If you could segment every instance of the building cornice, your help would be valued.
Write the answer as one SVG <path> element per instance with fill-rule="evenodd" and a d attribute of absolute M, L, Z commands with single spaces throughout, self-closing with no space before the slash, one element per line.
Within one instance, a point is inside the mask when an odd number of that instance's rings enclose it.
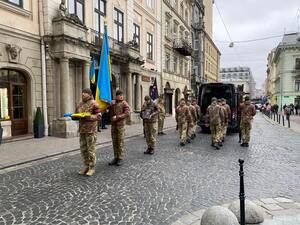
<path fill-rule="evenodd" d="M 37 35 L 12 27 L 6 26 L 2 24 L 0 24 L 0 34 L 11 36 L 17 38 L 26 40 L 31 41 L 39 42 L 41 38 L 39 35 Z"/>

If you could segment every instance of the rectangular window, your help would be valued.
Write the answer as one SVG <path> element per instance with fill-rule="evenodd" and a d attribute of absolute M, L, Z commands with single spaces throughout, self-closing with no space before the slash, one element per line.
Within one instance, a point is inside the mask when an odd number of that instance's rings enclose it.
<path fill-rule="evenodd" d="M 97 32 L 104 33 L 104 18 L 106 14 L 106 1 L 104 0 L 94 0 L 94 28 Z"/>
<path fill-rule="evenodd" d="M 166 33 L 165 34 L 168 38 L 170 36 L 171 30 L 171 26 L 170 21 L 167 17 L 166 19 L 165 30 Z"/>
<path fill-rule="evenodd" d="M 177 70 L 177 65 L 178 61 L 177 57 L 174 57 L 173 62 L 173 70 L 176 75 L 178 71 Z"/>
<path fill-rule="evenodd" d="M 179 64 L 180 70 L 180 75 L 183 76 L 183 60 L 181 58 L 180 62 L 180 66 Z"/>
<path fill-rule="evenodd" d="M 147 33 L 147 59 L 153 60 L 153 35 L 149 33 Z"/>
<path fill-rule="evenodd" d="M 181 2 L 180 7 L 180 14 L 183 19 L 184 17 L 184 9 L 183 2 Z"/>
<path fill-rule="evenodd" d="M 178 25 L 174 20 L 173 31 L 174 37 L 176 40 L 177 36 L 178 30 Z"/>
<path fill-rule="evenodd" d="M 22 8 L 23 6 L 23 0 L 2 0 L 4 1 L 12 4 Z"/>
<path fill-rule="evenodd" d="M 300 70 L 300 58 L 296 58 L 295 63 L 295 68 L 296 70 Z"/>
<path fill-rule="evenodd" d="M 170 54 L 167 53 L 165 57 L 165 67 L 166 71 L 170 71 Z"/>
<path fill-rule="evenodd" d="M 68 3 L 68 11 L 70 14 L 74 14 L 77 15 L 80 20 L 84 23 L 84 0 L 69 0 Z"/>
<path fill-rule="evenodd" d="M 300 80 L 296 80 L 295 83 L 295 91 L 300 91 Z"/>
<path fill-rule="evenodd" d="M 153 4 L 152 0 L 147 0 L 147 6 L 152 9 L 153 8 Z"/>
<path fill-rule="evenodd" d="M 115 8 L 114 11 L 114 38 L 119 42 L 124 42 L 124 37 L 123 39 L 124 33 L 124 24 L 123 13 L 119 10 Z"/>
<path fill-rule="evenodd" d="M 134 34 L 133 39 L 137 44 L 139 48 L 140 46 L 140 27 L 136 24 L 134 24 Z"/>
<path fill-rule="evenodd" d="M 8 115 L 8 89 L 6 88 L 0 88 L 0 120 L 2 120 L 8 117 L 9 113 Z"/>

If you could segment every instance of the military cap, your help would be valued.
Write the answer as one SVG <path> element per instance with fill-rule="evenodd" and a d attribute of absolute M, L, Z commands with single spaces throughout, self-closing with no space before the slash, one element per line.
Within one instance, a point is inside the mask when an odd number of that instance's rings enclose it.
<path fill-rule="evenodd" d="M 223 101 L 220 99 L 218 99 L 217 102 L 220 103 Z"/>
<path fill-rule="evenodd" d="M 82 91 L 82 93 L 86 93 L 90 95 L 92 95 L 92 92 L 90 88 L 84 88 Z"/>
<path fill-rule="evenodd" d="M 215 97 L 214 96 L 211 100 L 211 102 L 213 102 L 217 101 L 217 98 Z"/>
<path fill-rule="evenodd" d="M 221 98 L 222 103 L 223 102 L 227 100 L 225 98 Z"/>
<path fill-rule="evenodd" d="M 121 95 L 123 95 L 123 91 L 119 90 L 116 91 L 116 96 Z"/>
<path fill-rule="evenodd" d="M 245 98 L 245 101 L 249 101 L 250 99 L 249 95 L 248 97 L 247 95 Z"/>
<path fill-rule="evenodd" d="M 150 96 L 148 96 L 148 95 L 144 97 L 144 100 L 147 101 L 151 99 Z"/>

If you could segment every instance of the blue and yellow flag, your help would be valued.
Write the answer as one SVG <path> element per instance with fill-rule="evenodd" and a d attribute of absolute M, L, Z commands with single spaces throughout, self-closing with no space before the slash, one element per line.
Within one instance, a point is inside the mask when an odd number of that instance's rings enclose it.
<path fill-rule="evenodd" d="M 109 52 L 109 46 L 107 30 L 107 26 L 105 23 L 104 30 L 103 41 L 101 54 L 100 59 L 98 74 L 96 93 L 95 99 L 99 104 L 100 109 L 103 111 L 110 105 L 112 101 L 111 90 L 111 79 L 112 81 L 111 72 L 111 68 Z"/>
<path fill-rule="evenodd" d="M 96 79 L 95 72 L 95 61 L 93 57 L 92 61 L 92 65 L 91 63 L 89 78 L 91 83 L 94 84 L 95 84 L 95 79 L 96 81 L 95 77 Z"/>

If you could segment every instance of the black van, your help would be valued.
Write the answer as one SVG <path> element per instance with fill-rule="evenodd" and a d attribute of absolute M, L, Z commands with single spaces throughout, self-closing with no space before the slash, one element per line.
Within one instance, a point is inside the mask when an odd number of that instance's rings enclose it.
<path fill-rule="evenodd" d="M 228 130 L 232 132 L 237 132 L 239 124 L 238 121 L 239 110 L 240 110 L 239 104 L 242 98 L 243 94 L 243 87 L 242 85 L 235 88 L 234 84 L 228 83 L 206 83 L 201 85 L 199 89 L 198 100 L 198 104 L 201 109 L 201 116 L 200 120 L 199 125 L 202 129 L 203 132 L 208 131 L 208 129 L 205 125 L 205 118 L 207 109 L 211 102 L 212 97 L 221 98 L 225 98 L 231 110 L 231 119 L 228 126 Z"/>

